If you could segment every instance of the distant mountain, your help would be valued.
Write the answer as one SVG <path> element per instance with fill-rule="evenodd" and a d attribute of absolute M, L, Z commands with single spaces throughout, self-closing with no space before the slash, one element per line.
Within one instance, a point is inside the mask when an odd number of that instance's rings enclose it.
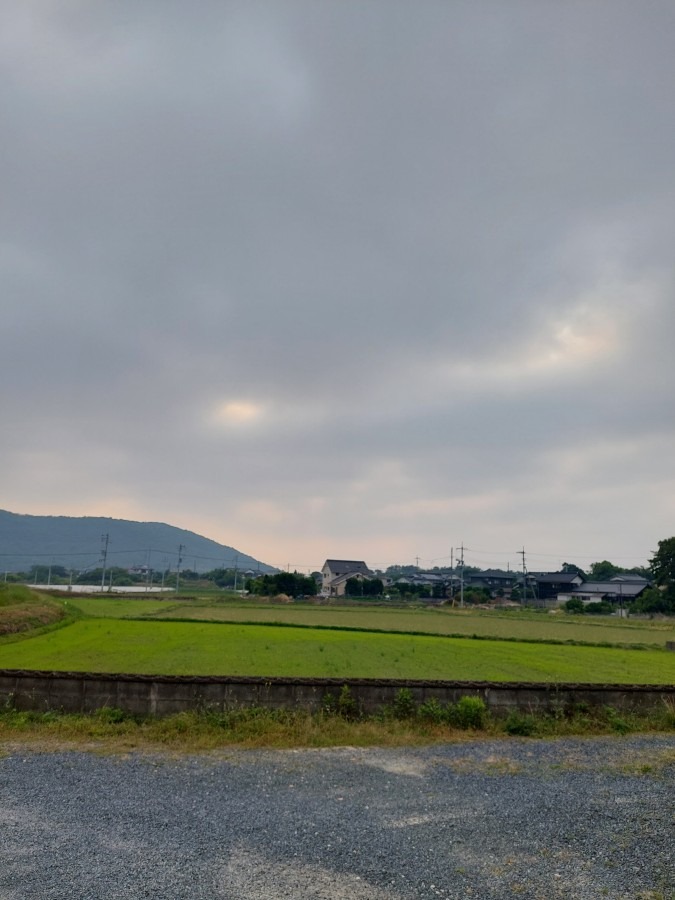
<path fill-rule="evenodd" d="M 33 516 L 0 510 L 0 571 L 26 571 L 36 564 L 59 564 L 77 571 L 98 566 L 102 558 L 103 536 L 108 535 L 107 565 L 127 568 L 149 564 L 153 570 L 175 569 L 181 544 L 182 568 L 202 572 L 221 567 L 235 567 L 268 573 L 277 570 L 233 548 L 216 542 L 190 531 L 162 523 L 132 521 L 102 517 Z"/>

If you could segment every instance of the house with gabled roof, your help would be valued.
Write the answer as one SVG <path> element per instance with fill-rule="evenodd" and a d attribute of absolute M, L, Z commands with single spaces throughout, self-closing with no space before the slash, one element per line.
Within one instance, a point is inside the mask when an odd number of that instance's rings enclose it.
<path fill-rule="evenodd" d="M 325 595 L 344 596 L 346 589 L 346 583 L 348 579 L 354 577 L 362 579 L 373 577 L 364 561 L 327 559 L 324 564 L 321 571 L 322 577 L 322 586 L 321 593 Z"/>
<path fill-rule="evenodd" d="M 617 581 L 613 579 L 606 582 L 594 582 L 588 581 L 576 587 L 571 591 L 558 594 L 558 602 L 563 603 L 572 598 L 581 599 L 583 603 L 606 601 L 619 605 L 635 600 L 643 591 L 649 587 L 649 582 L 644 579 L 640 581 Z"/>
<path fill-rule="evenodd" d="M 560 593 L 578 590 L 584 582 L 584 578 L 576 573 L 564 572 L 558 572 L 554 573 L 541 573 L 534 575 L 534 580 L 536 585 L 538 600 L 546 600 L 557 597 Z"/>

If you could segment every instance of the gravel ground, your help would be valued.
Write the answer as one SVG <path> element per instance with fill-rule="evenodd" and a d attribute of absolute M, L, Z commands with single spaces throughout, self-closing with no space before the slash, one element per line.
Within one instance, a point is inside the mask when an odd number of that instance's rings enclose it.
<path fill-rule="evenodd" d="M 205 757 L 101 756 L 90 753 L 43 753 L 8 747 L 0 759 L 0 896 L 1 900 L 112 898 L 271 900 L 283 898 L 322 900 L 385 900 L 435 898 L 668 898 L 675 898 L 675 804 L 675 735 L 622 738 L 486 741 L 403 750 L 355 749 L 284 751 L 231 751 Z"/>

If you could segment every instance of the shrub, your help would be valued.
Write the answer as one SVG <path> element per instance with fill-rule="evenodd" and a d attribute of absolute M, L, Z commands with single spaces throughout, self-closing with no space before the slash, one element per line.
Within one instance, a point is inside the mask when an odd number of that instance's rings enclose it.
<path fill-rule="evenodd" d="M 463 696 L 457 703 L 448 708 L 448 718 L 451 724 L 462 729 L 481 729 L 485 727 L 488 713 L 487 708 L 484 702 L 480 697 L 472 696 Z"/>
<path fill-rule="evenodd" d="M 529 714 L 525 714 L 513 709 L 509 714 L 504 723 L 504 730 L 509 734 L 515 736 L 531 736 L 535 732 L 537 724 L 535 717 Z"/>
<path fill-rule="evenodd" d="M 670 729 L 675 729 L 675 703 L 672 701 L 664 700 L 664 709 L 662 714 L 663 722 L 663 727 Z"/>
<path fill-rule="evenodd" d="M 340 716 L 348 720 L 358 718 L 358 706 L 349 686 L 345 684 L 342 687 L 337 700 L 337 711 Z"/>
<path fill-rule="evenodd" d="M 100 721 L 107 724 L 118 724 L 126 721 L 133 717 L 130 714 L 119 708 L 105 706 L 98 709 L 95 714 L 95 717 Z"/>
<path fill-rule="evenodd" d="M 630 724 L 618 713 L 616 709 L 608 705 L 604 710 L 606 718 L 612 730 L 620 734 L 625 734 L 632 730 Z"/>
<path fill-rule="evenodd" d="M 337 700 L 334 694 L 327 692 L 323 696 L 321 703 L 321 710 L 326 715 L 336 715 L 338 711 L 337 706 Z"/>
<path fill-rule="evenodd" d="M 420 705 L 418 709 L 418 718 L 424 721 L 435 724 L 441 724 L 447 717 L 447 712 L 436 698 L 431 698 Z"/>
<path fill-rule="evenodd" d="M 414 718 L 417 712 L 415 702 L 412 693 L 409 688 L 404 687 L 399 690 L 395 696 L 393 704 L 393 714 L 396 719 L 407 719 Z"/>
<path fill-rule="evenodd" d="M 576 597 L 571 597 L 565 604 L 565 608 L 567 612 L 578 614 L 583 614 L 585 611 L 584 603 L 580 598 Z"/>
<path fill-rule="evenodd" d="M 584 611 L 588 614 L 605 615 L 610 615 L 613 611 L 612 603 L 602 601 L 600 602 L 592 602 L 587 604 Z"/>

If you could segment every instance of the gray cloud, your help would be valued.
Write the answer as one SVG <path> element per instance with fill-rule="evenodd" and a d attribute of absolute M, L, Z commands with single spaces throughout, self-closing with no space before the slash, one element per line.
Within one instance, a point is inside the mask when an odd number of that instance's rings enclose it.
<path fill-rule="evenodd" d="M 672 4 L 656 1 L 638 11 L 632 3 L 509 4 L 308 3 L 283 2 L 177 4 L 2 4 L 3 122 L 0 278 L 4 299 L 0 354 L 5 391 L 3 447 L 6 506 L 20 512 L 124 514 L 194 527 L 265 558 L 356 554 L 384 563 L 418 554 L 431 558 L 462 538 L 498 550 L 529 544 L 553 555 L 566 549 L 643 558 L 672 528 L 673 385 L 673 179 Z"/>

